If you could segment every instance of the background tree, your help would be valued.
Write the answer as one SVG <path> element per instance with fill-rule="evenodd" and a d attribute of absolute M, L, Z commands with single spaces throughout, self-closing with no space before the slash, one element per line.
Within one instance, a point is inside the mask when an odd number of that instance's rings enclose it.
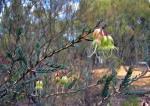
<path fill-rule="evenodd" d="M 97 85 L 102 82 L 102 97 L 109 97 L 109 91 L 112 91 L 113 87 L 109 87 L 112 83 L 114 76 L 105 77 L 101 82 L 101 80 L 92 82 L 91 70 L 104 66 L 112 68 L 116 68 L 118 65 L 123 63 L 127 65 L 135 64 L 140 60 L 144 60 L 148 59 L 150 46 L 149 41 L 150 37 L 149 35 L 150 25 L 149 27 L 150 19 L 150 3 L 146 0 L 80 0 L 7 0 L 2 0 L 0 3 L 1 16 L 0 23 L 0 56 L 2 63 L 0 60 L 0 75 L 2 76 L 0 82 L 0 103 L 8 105 L 13 105 L 22 100 L 31 99 L 36 104 L 44 104 L 47 98 L 47 104 L 59 105 L 59 101 L 63 105 L 79 104 L 78 105 L 84 104 L 87 105 L 90 100 L 90 94 L 95 95 L 89 91 L 92 87 L 96 92 Z M 110 58 L 104 57 L 100 54 L 100 56 L 104 61 L 101 65 L 94 54 L 92 58 L 88 58 L 88 55 L 92 52 L 91 47 L 91 43 L 86 41 L 92 41 L 92 31 L 98 21 L 102 25 L 106 25 L 106 31 L 112 35 L 115 41 L 115 45 L 120 49 L 116 52 L 113 52 L 113 54 Z M 69 70 L 69 74 L 74 75 L 76 80 L 68 86 L 68 89 L 72 89 L 73 91 L 66 93 L 55 93 L 57 85 L 54 81 L 54 75 L 55 71 L 59 71 L 61 70 Z M 35 83 L 38 78 L 43 79 L 44 89 L 41 97 L 33 96 L 35 92 Z M 132 71 L 125 76 L 126 81 L 124 83 L 128 85 L 132 72 Z M 100 96 L 95 94 L 97 97 L 93 96 L 95 101 L 99 102 Z M 87 39 L 82 36 L 87 35 Z M 80 91 L 86 91 L 84 92 L 76 93 Z M 70 103 L 71 100 L 74 103 Z M 56 96 L 60 94 L 61 96 Z"/>
<path fill-rule="evenodd" d="M 95 20 L 99 21 L 100 20 L 106 23 L 107 25 L 107 31 L 111 33 L 116 42 L 116 44 L 119 48 L 119 52 L 116 55 L 124 61 L 124 63 L 129 64 L 135 64 L 137 61 L 145 59 L 145 55 L 146 57 L 149 55 L 148 52 L 149 43 L 148 45 L 149 39 L 149 35 L 148 33 L 150 28 L 149 25 L 149 16 L 148 12 L 150 11 L 149 4 L 148 0 L 140 0 L 136 1 L 136 0 L 131 1 L 125 0 L 127 1 L 121 0 L 122 1 L 114 0 L 97 0 L 93 1 L 89 0 L 82 0 L 80 4 L 80 9 L 78 13 L 78 16 L 81 23 L 85 23 L 90 26 L 91 26 L 95 24 Z"/>

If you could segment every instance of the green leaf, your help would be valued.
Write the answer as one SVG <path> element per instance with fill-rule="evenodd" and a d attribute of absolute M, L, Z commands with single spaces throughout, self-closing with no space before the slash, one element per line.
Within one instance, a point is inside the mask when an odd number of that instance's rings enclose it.
<path fill-rule="evenodd" d="M 107 106 L 112 106 L 111 103 L 107 103 Z"/>
<path fill-rule="evenodd" d="M 39 58 L 40 52 L 40 43 L 38 42 L 37 41 L 35 45 L 35 49 L 37 56 L 37 58 Z"/>
<path fill-rule="evenodd" d="M 91 32 L 91 28 L 88 26 L 87 26 L 83 29 L 83 33 L 84 32 L 90 33 Z"/>
<path fill-rule="evenodd" d="M 77 80 L 78 79 L 75 79 L 66 86 L 65 87 L 65 88 L 70 89 L 74 86 Z"/>
<path fill-rule="evenodd" d="M 35 46 L 37 50 L 38 49 L 40 48 L 40 43 L 38 41 Z"/>
<path fill-rule="evenodd" d="M 8 52 L 6 52 L 6 58 L 12 59 L 12 53 Z"/>
<path fill-rule="evenodd" d="M 109 87 L 111 82 L 113 78 L 113 76 L 108 76 L 105 83 L 104 87 L 102 91 L 102 97 L 107 97 L 109 94 Z"/>
<path fill-rule="evenodd" d="M 21 47 L 17 47 L 16 49 L 16 53 L 18 57 L 22 57 L 23 55 L 23 49 Z"/>
<path fill-rule="evenodd" d="M 133 70 L 133 68 L 131 67 L 129 67 L 128 71 L 125 77 L 120 86 L 120 88 L 124 88 L 128 86 L 128 83 L 132 80 L 130 78 L 132 74 Z"/>
<path fill-rule="evenodd" d="M 20 34 L 21 35 L 23 31 L 23 28 L 21 27 L 19 28 L 18 29 L 17 27 L 16 34 L 18 38 Z"/>
<path fill-rule="evenodd" d="M 3 71 L 8 69 L 10 67 L 8 65 L 4 64 L 0 64 L 0 72 L 4 72 Z"/>
<path fill-rule="evenodd" d="M 19 60 L 20 66 L 21 67 L 25 70 L 27 69 L 27 61 L 25 57 L 22 57 L 20 62 Z"/>

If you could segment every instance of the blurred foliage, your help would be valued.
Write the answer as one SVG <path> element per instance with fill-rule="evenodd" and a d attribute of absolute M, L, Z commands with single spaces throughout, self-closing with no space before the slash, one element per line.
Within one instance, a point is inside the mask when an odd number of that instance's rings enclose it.
<path fill-rule="evenodd" d="M 140 106 L 139 99 L 136 97 L 130 97 L 126 100 L 128 101 L 123 102 L 122 106 Z"/>
<path fill-rule="evenodd" d="M 125 62 L 123 63 L 129 64 L 133 64 L 137 61 L 139 60 L 143 60 L 144 56 L 144 48 L 150 46 L 148 42 L 149 42 L 149 37 L 150 37 L 148 33 L 150 29 L 149 23 L 150 23 L 149 15 L 150 9 L 150 3 L 146 0 L 131 0 L 133 1 L 127 0 L 97 0 L 93 1 L 89 0 L 81 0 L 80 7 L 80 11 L 79 9 L 78 15 L 80 22 L 81 23 L 85 23 L 90 26 L 92 26 L 97 22 L 95 21 L 100 21 L 106 23 L 107 27 L 107 31 L 112 35 L 115 40 L 115 43 L 118 48 L 119 46 L 119 51 L 116 55 Z M 129 59 L 133 58 L 132 59 L 132 60 Z M 137 51 L 142 51 L 140 52 Z"/>
<path fill-rule="evenodd" d="M 102 92 L 102 97 L 107 97 L 111 91 L 111 81 L 116 85 L 116 68 L 121 64 L 129 65 L 134 64 L 140 60 L 146 60 L 149 55 L 150 47 L 150 42 L 149 44 L 150 37 L 149 33 L 150 29 L 150 3 L 146 0 L 2 0 L 0 3 L 0 59 L 0 75 L 2 76 L 0 80 L 0 91 L 7 91 L 7 94 L 0 97 L 0 103 L 13 105 L 23 98 L 27 98 L 36 101 L 35 98 L 40 101 L 41 99 L 34 96 L 35 90 L 35 81 L 38 79 L 44 80 L 44 90 L 41 95 L 45 95 L 60 91 L 61 87 L 58 87 L 54 81 L 55 72 L 60 72 L 64 70 L 68 70 L 68 73 L 75 76 L 75 79 L 70 84 L 65 87 L 70 90 L 85 87 L 92 82 L 91 70 L 104 66 L 113 68 L 112 76 L 106 77 L 97 81 L 97 84 L 104 84 Z M 90 29 L 94 27 L 97 22 L 100 22 L 100 26 L 106 25 L 106 31 L 112 35 L 116 47 L 118 47 L 120 51 L 113 51 L 112 57 L 102 57 L 103 63 L 98 62 L 96 55 L 91 58 L 87 58 L 91 51 L 91 42 L 87 42 L 83 39 L 81 44 L 76 44 L 62 51 L 57 54 L 53 54 L 55 50 L 58 51 L 67 44 L 69 44 L 76 39 L 81 38 L 82 34 L 93 31 Z M 125 87 L 128 85 L 132 72 L 129 70 L 121 85 Z M 75 96 L 74 100 L 85 101 L 80 98 L 86 98 L 81 96 Z M 52 104 L 55 98 L 49 98 L 48 102 Z M 91 39 L 93 34 L 89 34 L 87 38 Z M 63 100 L 61 105 L 67 105 Z M 101 58 L 101 52 L 99 54 Z"/>
<path fill-rule="evenodd" d="M 113 76 L 108 76 L 105 83 L 104 87 L 102 91 L 102 97 L 104 97 L 104 98 L 108 96 L 109 96 L 110 93 L 109 92 L 110 85 L 113 78 Z"/>

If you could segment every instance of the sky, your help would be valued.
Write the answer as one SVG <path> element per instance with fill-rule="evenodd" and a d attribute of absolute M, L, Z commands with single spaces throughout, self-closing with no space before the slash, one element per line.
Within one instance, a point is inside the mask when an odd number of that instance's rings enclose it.
<path fill-rule="evenodd" d="M 78 10 L 79 8 L 79 0 L 73 0 L 75 1 L 72 0 L 72 1 L 68 3 L 72 8 L 72 9 L 74 12 Z M 59 18 L 62 19 L 66 16 L 65 15 L 63 11 L 63 9 L 60 13 L 59 11 Z M 64 8 L 65 10 L 65 5 Z"/>
<path fill-rule="evenodd" d="M 74 12 L 78 10 L 79 8 L 79 1 L 81 0 L 72 0 L 66 4 L 69 4 L 72 8 L 72 9 Z M 59 14 L 58 18 L 60 19 L 64 19 L 65 17 L 64 11 L 66 7 L 66 5 L 64 5 L 62 9 L 63 10 L 58 13 Z M 44 8 L 46 9 L 47 8 L 51 8 L 49 6 L 49 2 L 47 0 L 43 0 L 44 5 L 45 3 Z M 33 12 L 35 8 L 35 6 L 33 6 L 30 11 Z M 27 0 L 26 1 L 24 5 L 24 6 L 28 3 L 30 2 Z"/>
<path fill-rule="evenodd" d="M 70 5 L 74 13 L 75 12 L 79 9 L 79 1 L 81 0 L 72 0 L 66 4 Z M 66 14 L 65 15 L 64 11 L 66 7 L 66 5 L 64 5 L 62 9 L 63 10 L 58 13 L 58 17 L 56 17 L 60 20 L 63 20 L 65 18 Z M 68 34 L 70 35 L 65 35 L 63 36 L 69 38 L 67 39 L 71 41 L 75 39 L 75 38 L 71 36 L 73 35 Z M 30 4 L 30 0 L 22 0 L 24 1 L 23 6 L 26 6 L 29 2 Z M 45 7 L 46 9 L 48 5 L 49 7 L 49 2 L 48 4 L 47 0 L 42 0 L 47 2 L 43 2 L 45 3 L 44 9 Z M 35 6 L 33 6 L 30 11 L 31 12 L 33 12 L 35 8 Z M 10 6 L 10 2 L 7 2 L 7 6 Z M 1 11 L 0 16 L 1 17 L 2 16 L 2 12 Z M 1 18 L 0 18 L 0 22 L 1 22 Z M 47 3 L 47 6 L 46 4 Z M 34 18 L 34 17 L 33 16 L 33 18 Z"/>
<path fill-rule="evenodd" d="M 69 5 L 71 5 L 72 9 L 74 12 L 77 11 L 79 9 L 79 2 L 80 0 L 72 0 L 69 2 Z M 65 18 L 65 14 L 64 15 L 63 8 L 62 11 L 61 11 L 58 13 L 59 14 L 58 19 L 64 19 Z M 25 1 L 24 3 L 23 6 L 26 6 L 26 4 L 30 2 L 30 0 L 24 0 Z M 11 0 L 6 0 L 7 6 L 10 6 L 10 2 Z M 33 12 L 34 9 L 36 8 L 33 6 L 30 11 Z M 2 16 L 2 12 L 0 12 L 0 18 Z M 43 1 L 46 1 L 45 3 L 48 3 L 47 0 L 43 0 Z M 0 7 L 2 7 L 2 5 L 0 5 Z M 46 8 L 46 5 L 45 5 L 45 8 Z M 63 7 L 65 9 L 65 6 Z M 1 21 L 1 18 L 0 21 Z M 1 1 L 1 0 L 0 0 Z M 0 2 L 1 3 L 1 2 Z M 3 10 L 2 11 L 3 11 Z"/>

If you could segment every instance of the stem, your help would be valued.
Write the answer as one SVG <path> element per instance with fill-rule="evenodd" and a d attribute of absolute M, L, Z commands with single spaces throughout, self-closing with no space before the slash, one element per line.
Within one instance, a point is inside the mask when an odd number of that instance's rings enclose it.
<path fill-rule="evenodd" d="M 97 43 L 95 47 L 95 48 L 91 55 L 87 56 L 89 57 L 93 56 L 94 53 L 95 55 L 97 48 Z"/>

